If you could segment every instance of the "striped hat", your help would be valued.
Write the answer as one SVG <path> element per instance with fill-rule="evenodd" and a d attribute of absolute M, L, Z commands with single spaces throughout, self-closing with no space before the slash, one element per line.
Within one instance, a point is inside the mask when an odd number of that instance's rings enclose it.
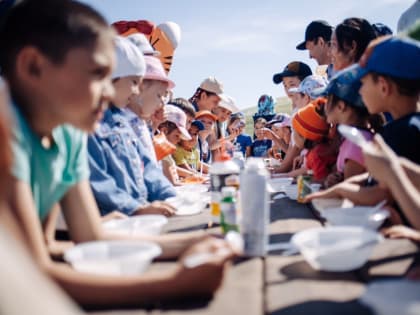
<path fill-rule="evenodd" d="M 309 140 L 318 141 L 327 136 L 329 131 L 329 127 L 324 117 L 320 115 L 317 111 L 317 107 L 314 103 L 310 103 L 299 110 L 294 116 L 292 120 L 292 126 L 295 131 L 304 138 Z"/>

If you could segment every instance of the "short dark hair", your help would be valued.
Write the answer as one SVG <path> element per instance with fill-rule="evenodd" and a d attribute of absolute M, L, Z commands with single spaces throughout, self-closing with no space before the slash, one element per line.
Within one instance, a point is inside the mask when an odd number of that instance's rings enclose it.
<path fill-rule="evenodd" d="M 374 29 L 370 23 L 366 20 L 362 18 L 347 18 L 341 23 L 336 26 L 335 31 L 338 47 L 340 51 L 346 53 L 350 50 L 353 41 L 357 44 L 356 53 L 354 62 L 358 62 L 370 41 L 377 37 Z"/>
<path fill-rule="evenodd" d="M 179 97 L 174 99 L 173 99 L 167 103 L 170 105 L 171 105 L 175 106 L 179 108 L 187 114 L 193 117 L 195 117 L 196 112 L 192 104 L 186 99 Z"/>
<path fill-rule="evenodd" d="M 103 17 L 96 11 L 90 7 L 77 1 L 69 0 L 27 0 L 20 3 L 9 11 L 0 27 L 0 65 L 2 73 L 7 77 L 13 76 L 16 57 L 22 48 L 29 45 L 36 47 L 38 49 L 54 63 L 59 64 L 63 62 L 69 50 L 73 48 L 82 47 L 92 47 L 101 33 L 108 30 L 110 35 L 114 32 Z"/>
<path fill-rule="evenodd" d="M 402 95 L 410 97 L 418 97 L 420 93 L 420 80 L 418 79 L 409 79 L 399 78 L 391 76 L 373 72 L 369 72 L 372 76 L 373 81 L 376 82 L 378 81 L 378 77 L 381 76 L 388 80 L 389 80 L 395 83 L 397 87 L 399 93 Z"/>

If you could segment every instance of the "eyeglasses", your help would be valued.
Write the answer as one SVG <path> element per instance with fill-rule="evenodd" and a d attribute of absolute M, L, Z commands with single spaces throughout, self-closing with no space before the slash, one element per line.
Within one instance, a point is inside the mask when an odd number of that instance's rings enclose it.
<path fill-rule="evenodd" d="M 153 30 L 154 26 L 153 24 L 148 21 L 143 20 L 140 20 L 136 21 L 119 21 L 112 24 L 112 26 L 116 29 L 119 34 L 122 34 L 128 31 L 129 29 L 134 28 L 141 33 L 146 34 L 151 34 Z"/>

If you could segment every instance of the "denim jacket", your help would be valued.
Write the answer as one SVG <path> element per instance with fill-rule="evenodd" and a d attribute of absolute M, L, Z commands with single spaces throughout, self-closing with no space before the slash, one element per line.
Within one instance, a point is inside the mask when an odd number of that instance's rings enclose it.
<path fill-rule="evenodd" d="M 90 178 L 91 186 L 100 210 L 103 215 L 108 213 L 114 210 L 118 210 L 129 215 L 141 206 L 146 205 L 148 201 L 160 200 L 165 199 L 166 195 L 171 196 L 175 195 L 174 189 L 168 180 L 169 187 L 164 186 L 162 187 L 158 184 L 152 185 L 149 192 L 147 182 L 153 180 L 157 173 L 150 165 L 150 158 L 146 155 L 140 155 L 145 151 L 128 121 L 123 110 L 115 107 L 112 107 L 104 113 L 104 117 L 94 134 L 90 136 L 88 140 L 89 164 L 91 173 Z M 146 181 L 145 176 L 150 178 Z"/>

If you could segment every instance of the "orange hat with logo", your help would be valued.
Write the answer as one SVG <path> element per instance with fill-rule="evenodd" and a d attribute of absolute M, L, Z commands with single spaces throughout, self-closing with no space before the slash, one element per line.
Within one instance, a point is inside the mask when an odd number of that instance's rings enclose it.
<path fill-rule="evenodd" d="M 329 126 L 323 116 L 319 112 L 320 107 L 313 103 L 310 103 L 304 107 L 299 110 L 294 116 L 292 120 L 292 125 L 294 130 L 300 135 L 304 138 L 309 140 L 318 141 L 327 136 L 329 131 Z"/>
<path fill-rule="evenodd" d="M 214 121 L 217 121 L 217 116 L 216 116 L 211 112 L 208 110 L 202 110 L 198 112 L 197 112 L 195 116 L 196 119 L 198 119 L 205 116 L 210 118 Z"/>

